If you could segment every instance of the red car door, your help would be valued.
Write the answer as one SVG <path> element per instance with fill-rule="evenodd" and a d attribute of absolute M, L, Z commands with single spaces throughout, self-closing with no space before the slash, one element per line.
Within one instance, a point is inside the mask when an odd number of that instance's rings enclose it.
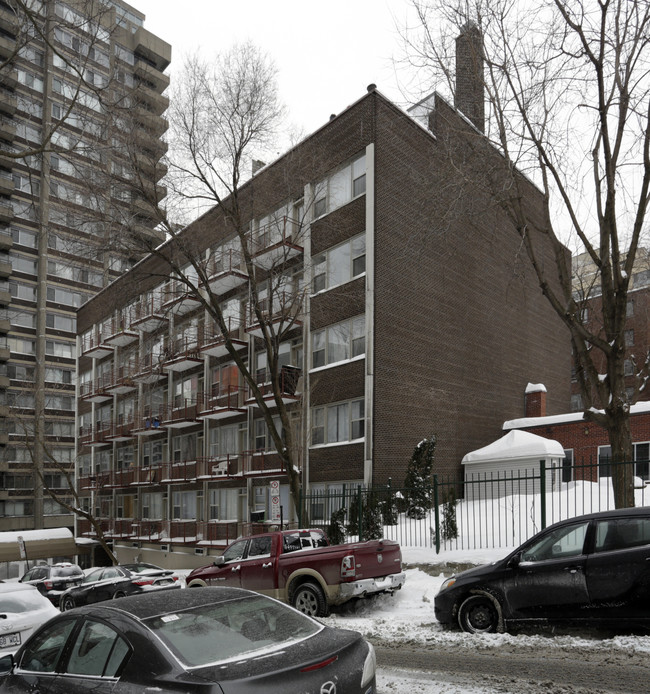
<path fill-rule="evenodd" d="M 248 544 L 249 540 L 240 540 L 232 544 L 224 551 L 222 564 L 211 567 L 209 575 L 205 578 L 207 585 L 218 586 L 228 585 L 226 586 L 240 587 L 241 583 L 241 568 L 246 552 L 246 548 Z"/>
<path fill-rule="evenodd" d="M 276 587 L 276 576 L 275 557 L 277 553 L 272 545 L 273 537 L 263 535 L 251 538 L 246 558 L 241 563 L 241 587 L 270 595 Z"/>

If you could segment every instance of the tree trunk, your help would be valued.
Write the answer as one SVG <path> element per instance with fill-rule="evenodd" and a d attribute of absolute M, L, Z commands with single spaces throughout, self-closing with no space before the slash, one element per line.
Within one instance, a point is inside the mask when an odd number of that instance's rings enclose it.
<path fill-rule="evenodd" d="M 629 416 L 625 411 L 619 409 L 609 413 L 607 429 L 611 446 L 612 457 L 611 462 L 611 473 L 615 504 L 615 508 L 626 508 L 635 506 L 634 493 L 634 478 L 633 445 L 629 422 Z"/>

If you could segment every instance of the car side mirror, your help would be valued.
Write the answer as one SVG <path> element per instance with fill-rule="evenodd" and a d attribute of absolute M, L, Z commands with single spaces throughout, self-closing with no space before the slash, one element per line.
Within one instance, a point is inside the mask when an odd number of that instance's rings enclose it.
<path fill-rule="evenodd" d="M 222 566 L 225 562 L 225 558 L 221 555 L 215 558 L 213 562 L 213 565 L 217 567 Z"/>
<path fill-rule="evenodd" d="M 5 676 L 11 673 L 14 667 L 14 658 L 13 654 L 10 654 L 0 657 L 0 676 Z"/>
<path fill-rule="evenodd" d="M 519 551 L 518 553 L 511 557 L 507 564 L 507 568 L 515 569 L 519 566 L 521 559 L 521 554 Z"/>

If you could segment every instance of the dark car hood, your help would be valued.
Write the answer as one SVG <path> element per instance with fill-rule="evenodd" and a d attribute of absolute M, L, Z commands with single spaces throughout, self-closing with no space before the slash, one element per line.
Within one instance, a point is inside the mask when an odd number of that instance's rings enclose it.
<path fill-rule="evenodd" d="M 329 681 L 335 682 L 339 691 L 353 690 L 355 680 L 358 689 L 367 649 L 360 633 L 344 630 L 326 628 L 309 638 L 276 650 L 271 649 L 259 651 L 248 659 L 235 660 L 203 668 L 194 669 L 192 673 L 195 678 L 219 684 L 225 694 L 283 692 L 299 692 L 303 694 L 319 693 L 323 684 Z M 336 658 L 334 662 L 324 665 L 330 658 Z"/>
<path fill-rule="evenodd" d="M 475 579 L 478 579 L 488 574 L 494 577 L 501 570 L 505 570 L 508 561 L 510 557 L 509 556 L 501 560 L 471 568 L 455 574 L 456 581 L 471 581 Z"/>

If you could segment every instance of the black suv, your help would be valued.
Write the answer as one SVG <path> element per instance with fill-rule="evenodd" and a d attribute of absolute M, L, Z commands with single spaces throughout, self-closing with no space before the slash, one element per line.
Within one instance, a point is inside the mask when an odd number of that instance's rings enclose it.
<path fill-rule="evenodd" d="M 36 566 L 27 571 L 20 580 L 20 582 L 30 584 L 34 586 L 57 607 L 59 606 L 59 600 L 61 593 L 72 586 L 80 584 L 84 578 L 84 574 L 82 570 L 78 565 L 70 563 L 57 563 L 52 565 L 42 565 Z"/>

